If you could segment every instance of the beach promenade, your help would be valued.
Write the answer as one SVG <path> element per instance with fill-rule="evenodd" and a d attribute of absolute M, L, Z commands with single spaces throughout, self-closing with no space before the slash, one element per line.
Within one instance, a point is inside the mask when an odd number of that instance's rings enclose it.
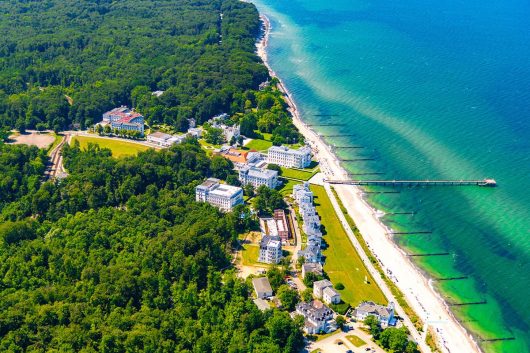
<path fill-rule="evenodd" d="M 450 311 L 447 304 L 433 288 L 430 281 L 417 268 L 406 255 L 393 241 L 388 230 L 377 217 L 375 211 L 363 199 L 361 190 L 357 186 L 341 184 L 334 186 L 337 194 L 358 228 L 367 244 L 380 263 L 384 271 L 391 270 L 396 283 L 405 296 L 409 304 L 425 324 L 431 326 L 435 331 L 442 349 L 446 352 L 481 352 L 477 344 Z M 293 98 L 280 80 L 279 88 L 284 92 L 293 117 L 293 123 L 303 135 L 312 148 L 326 178 L 336 180 L 349 180 L 348 174 L 342 167 L 339 160 L 333 153 L 330 148 L 314 130 L 302 121 Z M 330 186 L 326 185 L 326 189 L 341 220 L 344 224 L 350 238 L 371 272 L 375 270 L 360 247 L 345 219 L 331 191 Z M 266 28 L 265 35 L 257 46 L 257 52 L 268 67 L 271 75 L 276 76 L 274 72 L 268 65 L 266 51 L 270 22 L 266 17 L 262 15 Z M 424 336 L 418 332 L 407 317 L 404 321 L 423 352 L 431 352 L 424 342 Z M 372 273 L 389 299 L 395 301 L 389 289 L 377 274 Z M 406 317 L 402 309 L 398 306 L 397 310 L 400 316 Z"/>

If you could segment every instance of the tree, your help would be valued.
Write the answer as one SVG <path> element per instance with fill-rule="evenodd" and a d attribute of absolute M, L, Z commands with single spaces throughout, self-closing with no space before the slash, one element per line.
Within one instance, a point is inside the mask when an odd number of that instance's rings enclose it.
<path fill-rule="evenodd" d="M 338 326 L 338 327 L 342 329 L 343 327 L 346 323 L 346 319 L 342 315 L 338 315 L 335 320 Z"/>
<path fill-rule="evenodd" d="M 284 200 L 281 194 L 276 189 L 271 189 L 264 185 L 261 185 L 257 191 L 257 195 L 254 202 L 254 205 L 257 210 L 263 213 L 267 213 L 272 214 L 275 209 L 286 209 L 287 205 Z"/>
<path fill-rule="evenodd" d="M 391 349 L 392 351 L 400 353 L 404 353 L 407 347 L 408 343 L 408 337 L 406 333 L 403 329 L 399 329 L 391 327 L 384 330 L 380 335 L 380 341 L 382 346 L 387 349 Z"/>
<path fill-rule="evenodd" d="M 282 175 L 282 170 L 280 166 L 275 164 L 271 164 L 273 163 L 267 165 L 267 169 L 272 170 L 274 170 L 278 172 L 278 175 Z"/>
<path fill-rule="evenodd" d="M 317 281 L 324 279 L 324 277 L 315 273 L 311 272 L 308 273 L 307 272 L 303 280 L 304 284 L 308 287 L 312 287 L 314 282 Z"/>
<path fill-rule="evenodd" d="M 311 288 L 307 288 L 302 292 L 302 296 L 301 297 L 304 302 L 310 302 L 313 298 L 312 293 L 313 295 L 313 292 Z"/>
<path fill-rule="evenodd" d="M 224 140 L 223 132 L 221 128 L 208 127 L 205 132 L 205 139 L 208 143 L 215 144 L 221 144 Z"/>
<path fill-rule="evenodd" d="M 273 290 L 277 291 L 279 287 L 283 284 L 284 284 L 284 279 L 285 275 L 284 271 L 280 270 L 278 267 L 274 266 L 267 271 L 267 277 L 270 283 Z"/>
<path fill-rule="evenodd" d="M 228 175 L 232 173 L 233 167 L 233 163 L 229 160 L 221 156 L 213 156 L 211 160 L 211 165 L 212 175 L 216 178 L 222 179 L 226 179 Z"/>
<path fill-rule="evenodd" d="M 381 331 L 381 330 L 378 319 L 374 316 L 370 315 L 365 318 L 364 323 L 365 325 L 369 327 L 370 333 L 373 337 L 373 338 L 377 340 Z"/>
<path fill-rule="evenodd" d="M 298 293 L 296 290 L 292 289 L 287 285 L 286 286 L 285 284 L 280 286 L 277 292 L 277 297 L 281 300 L 283 307 L 290 311 L 294 310 L 296 305 L 300 300 Z"/>
<path fill-rule="evenodd" d="M 243 187 L 244 191 L 244 194 L 248 196 L 249 197 L 253 197 L 255 194 L 254 186 L 251 184 L 247 184 Z"/>
<path fill-rule="evenodd" d="M 338 290 L 342 290 L 346 287 L 340 282 L 337 282 L 339 283 L 336 283 L 334 287 L 336 287 L 334 288 Z"/>

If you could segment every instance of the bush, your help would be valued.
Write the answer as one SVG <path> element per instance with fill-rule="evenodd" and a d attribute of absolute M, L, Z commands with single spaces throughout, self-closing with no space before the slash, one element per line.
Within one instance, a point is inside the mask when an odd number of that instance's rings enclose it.
<path fill-rule="evenodd" d="M 346 287 L 340 282 L 338 283 L 334 286 L 335 289 L 340 290 L 342 290 Z"/>

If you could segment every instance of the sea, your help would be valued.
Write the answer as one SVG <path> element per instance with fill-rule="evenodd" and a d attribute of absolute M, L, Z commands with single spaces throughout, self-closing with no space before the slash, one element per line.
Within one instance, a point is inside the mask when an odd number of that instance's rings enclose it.
<path fill-rule="evenodd" d="M 253 0 L 259 11 L 270 19 L 272 27 L 267 50 L 270 65 L 292 94 L 304 121 L 309 124 L 333 147 L 354 179 L 381 180 L 495 179 L 499 186 L 492 188 L 469 186 L 406 187 L 402 188 L 375 187 L 365 188 L 367 201 L 382 214 L 381 220 L 393 230 L 410 234 L 394 235 L 395 240 L 406 252 L 425 255 L 414 257 L 417 264 L 433 282 L 456 316 L 472 334 L 485 352 L 530 353 L 530 2 L 526 0 L 443 0 L 390 0 Z"/>

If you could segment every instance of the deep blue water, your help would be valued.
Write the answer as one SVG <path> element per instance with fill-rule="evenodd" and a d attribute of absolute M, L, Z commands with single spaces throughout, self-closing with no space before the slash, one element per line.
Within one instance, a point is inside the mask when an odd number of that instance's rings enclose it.
<path fill-rule="evenodd" d="M 328 139 L 329 143 L 340 145 L 363 145 L 363 149 L 337 151 L 341 157 L 370 157 L 376 161 L 345 163 L 350 172 L 380 172 L 384 175 L 369 176 L 388 179 L 495 178 L 500 185 L 493 189 L 469 187 L 404 189 L 398 194 L 371 194 L 369 200 L 376 207 L 389 213 L 414 211 L 415 215 L 385 216 L 384 221 L 393 228 L 407 230 L 433 230 L 431 235 L 401 237 L 395 240 L 410 252 L 451 252 L 449 257 L 426 257 L 418 264 L 434 277 L 469 276 L 467 280 L 439 282 L 438 288 L 450 302 L 486 300 L 487 304 L 462 307 L 455 313 L 479 339 L 512 337 L 516 340 L 481 344 L 484 350 L 495 352 L 530 352 L 530 193 L 530 1 L 391 1 L 257 0 L 255 5 L 271 19 L 273 28 L 268 50 L 270 64 L 292 93 L 307 123 L 346 123 L 347 128 L 317 127 L 323 135 L 351 131 L 355 136 Z"/>

